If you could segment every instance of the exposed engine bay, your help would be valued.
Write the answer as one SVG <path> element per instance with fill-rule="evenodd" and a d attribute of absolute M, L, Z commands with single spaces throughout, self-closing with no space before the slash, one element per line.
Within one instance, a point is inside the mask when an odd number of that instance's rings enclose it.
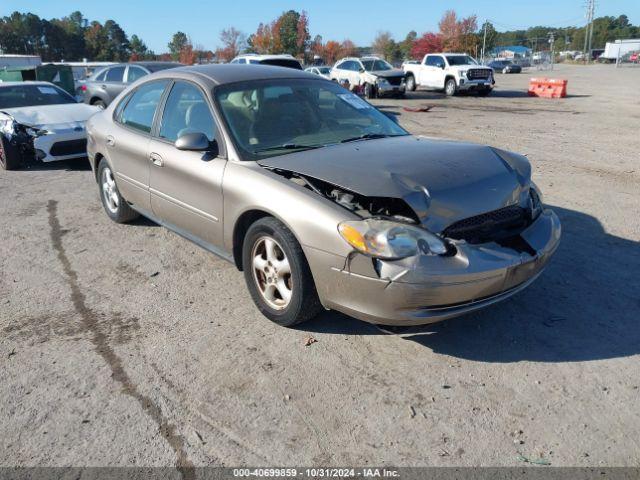
<path fill-rule="evenodd" d="M 416 224 L 420 221 L 415 213 L 404 200 L 396 198 L 376 197 L 364 196 L 321 180 L 296 173 L 279 169 L 273 169 L 274 172 L 287 178 L 295 183 L 311 190 L 318 194 L 327 198 L 350 211 L 363 218 L 379 217 L 392 219 L 397 221 Z"/>
<path fill-rule="evenodd" d="M 9 114 L 5 112 L 0 112 L 3 115 L 0 118 L 0 137 L 4 151 L 7 160 L 19 163 L 25 166 L 36 161 L 36 151 L 34 143 L 35 139 L 47 133 L 46 131 L 32 126 L 23 124 L 17 121 Z"/>

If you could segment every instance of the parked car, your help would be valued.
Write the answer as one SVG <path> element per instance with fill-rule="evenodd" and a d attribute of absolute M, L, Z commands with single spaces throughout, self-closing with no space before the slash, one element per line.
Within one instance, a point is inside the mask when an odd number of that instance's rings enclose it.
<path fill-rule="evenodd" d="M 327 66 L 312 66 L 314 67 L 309 67 L 305 69 L 306 72 L 315 74 L 327 79 L 330 79 L 331 67 Z"/>
<path fill-rule="evenodd" d="M 370 99 L 387 95 L 399 96 L 400 97 L 405 94 L 405 75 L 403 71 L 395 68 L 387 62 L 377 57 L 370 56 L 361 58 L 351 57 L 343 58 L 337 62 L 331 70 L 330 78 L 340 83 L 346 80 L 352 87 L 361 87 L 364 91 L 365 96 Z"/>
<path fill-rule="evenodd" d="M 12 170 L 32 161 L 48 162 L 86 157 L 86 135 L 84 124 L 89 117 L 100 110 L 96 107 L 78 103 L 71 95 L 51 82 L 0 82 L 0 166 L 6 170 Z"/>
<path fill-rule="evenodd" d="M 247 64 L 266 65 L 286 67 L 295 69 L 302 70 L 300 62 L 291 55 L 287 54 L 276 55 L 258 54 L 244 54 L 234 58 L 230 63 L 233 64 Z"/>
<path fill-rule="evenodd" d="M 443 90 L 447 96 L 452 96 L 462 91 L 474 91 L 481 95 L 487 95 L 491 93 L 494 84 L 493 71 L 490 67 L 480 66 L 470 55 L 451 53 L 426 54 L 420 65 L 405 65 L 404 70 L 406 74 L 407 89 L 412 91 L 419 87 Z"/>
<path fill-rule="evenodd" d="M 495 60 L 488 63 L 488 67 L 492 68 L 495 73 L 502 73 L 506 74 L 511 73 L 522 73 L 522 67 L 516 64 L 509 60 Z"/>
<path fill-rule="evenodd" d="M 113 65 L 95 72 L 81 87 L 84 97 L 84 102 L 88 104 L 104 108 L 110 104 L 116 96 L 124 90 L 128 85 L 141 78 L 151 73 L 181 66 L 181 63 L 171 62 L 161 62 L 149 61 L 147 62 L 133 62 Z"/>
<path fill-rule="evenodd" d="M 229 261 L 244 272 L 247 287 L 259 310 L 272 321 L 287 326 L 312 318 L 324 308 L 337 310 L 372 323 L 409 325 L 428 323 L 466 313 L 505 299 L 529 285 L 542 271 L 560 242 L 560 223 L 553 211 L 543 206 L 541 193 L 531 179 L 531 166 L 524 156 L 491 147 L 412 136 L 363 99 L 332 82 L 304 72 L 268 66 L 257 68 L 246 65 L 204 65 L 159 72 L 129 88 L 119 100 L 88 121 L 88 153 L 106 215 L 116 222 L 127 222 L 142 214 Z"/>

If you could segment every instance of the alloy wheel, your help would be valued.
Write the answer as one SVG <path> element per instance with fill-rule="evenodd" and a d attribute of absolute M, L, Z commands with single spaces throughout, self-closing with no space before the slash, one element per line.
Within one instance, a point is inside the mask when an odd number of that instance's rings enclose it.
<path fill-rule="evenodd" d="M 102 171 L 102 192 L 106 207 L 113 213 L 117 213 L 120 201 L 112 171 L 111 171 L 109 167 L 105 167 Z"/>
<path fill-rule="evenodd" d="M 270 236 L 262 236 L 256 241 L 253 247 L 251 256 L 252 260 L 253 277 L 260 293 L 266 303 L 272 308 L 276 310 L 283 310 L 289 305 L 293 293 L 292 288 L 291 267 L 288 259 L 284 251 L 278 242 Z"/>

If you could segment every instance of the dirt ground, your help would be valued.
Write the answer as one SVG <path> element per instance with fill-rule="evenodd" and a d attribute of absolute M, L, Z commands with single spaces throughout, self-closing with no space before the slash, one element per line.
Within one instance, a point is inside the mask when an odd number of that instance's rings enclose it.
<path fill-rule="evenodd" d="M 393 334 L 330 311 L 298 329 L 283 329 L 263 319 L 251 302 L 239 271 L 150 221 L 116 226 L 103 212 L 91 173 L 83 164 L 49 165 L 0 175 L 0 465 L 117 465 L 420 466 L 523 465 L 518 456 L 547 459 L 555 466 L 640 466 L 640 96 L 640 68 L 559 66 L 552 76 L 569 79 L 569 97 L 560 101 L 526 97 L 528 78 L 538 72 L 498 77 L 495 93 L 486 99 L 469 96 L 446 98 L 435 92 L 415 92 L 405 100 L 374 100 L 382 110 L 399 115 L 399 122 L 413 133 L 486 143 L 526 154 L 534 165 L 534 178 L 563 222 L 563 242 L 547 271 L 530 288 L 508 301 L 469 316 Z M 407 113 L 402 106 L 434 105 L 429 113 Z M 303 345 L 310 334 L 318 343 Z"/>

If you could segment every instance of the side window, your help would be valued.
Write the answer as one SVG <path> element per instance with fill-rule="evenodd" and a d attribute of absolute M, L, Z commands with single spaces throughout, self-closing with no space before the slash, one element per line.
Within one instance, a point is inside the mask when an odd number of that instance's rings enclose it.
<path fill-rule="evenodd" d="M 110 82 L 123 82 L 123 78 L 125 69 L 125 66 L 117 66 L 119 67 L 114 67 L 108 70 L 107 72 L 105 81 Z"/>
<path fill-rule="evenodd" d="M 100 81 L 104 81 L 106 75 L 109 69 L 104 69 L 95 79 L 95 81 L 102 82 Z"/>
<path fill-rule="evenodd" d="M 123 109 L 119 119 L 122 124 L 146 133 L 150 133 L 153 123 L 154 115 L 163 92 L 168 82 L 165 79 L 160 81 L 150 82 L 143 85 L 138 88 L 132 93 L 131 98 Z"/>
<path fill-rule="evenodd" d="M 238 59 L 236 58 L 237 59 L 233 59 L 230 63 L 232 64 L 236 64 L 238 63 Z"/>
<path fill-rule="evenodd" d="M 436 64 L 435 66 L 439 68 L 443 68 L 445 67 L 445 63 L 444 58 L 440 56 L 436 56 L 435 58 L 436 60 Z"/>
<path fill-rule="evenodd" d="M 364 66 L 359 62 L 358 61 L 354 61 L 353 64 L 353 70 L 357 72 L 359 72 L 361 69 L 364 70 Z"/>
<path fill-rule="evenodd" d="M 240 58 L 238 61 L 238 63 L 242 64 L 246 64 L 246 59 L 244 58 Z"/>
<path fill-rule="evenodd" d="M 114 115 L 113 117 L 115 121 L 121 123 L 121 120 L 122 112 L 124 108 L 127 104 L 134 92 L 131 92 L 124 97 L 116 107 L 114 111 Z"/>
<path fill-rule="evenodd" d="M 437 58 L 434 56 L 427 56 L 426 58 L 425 65 L 430 66 L 436 66 L 435 59 Z"/>
<path fill-rule="evenodd" d="M 168 96 L 164 110 L 159 134 L 161 138 L 174 142 L 181 136 L 188 133 L 204 133 L 211 142 L 215 137 L 215 123 L 207 101 L 200 89 L 188 82 L 176 82 Z"/>
<path fill-rule="evenodd" d="M 335 68 L 340 70 L 344 70 L 345 68 L 345 62 L 335 65 L 334 69 Z"/>
<path fill-rule="evenodd" d="M 129 66 L 128 72 L 127 75 L 127 83 L 132 83 L 142 77 L 148 74 L 147 73 L 143 68 L 142 68 L 135 66 Z"/>

